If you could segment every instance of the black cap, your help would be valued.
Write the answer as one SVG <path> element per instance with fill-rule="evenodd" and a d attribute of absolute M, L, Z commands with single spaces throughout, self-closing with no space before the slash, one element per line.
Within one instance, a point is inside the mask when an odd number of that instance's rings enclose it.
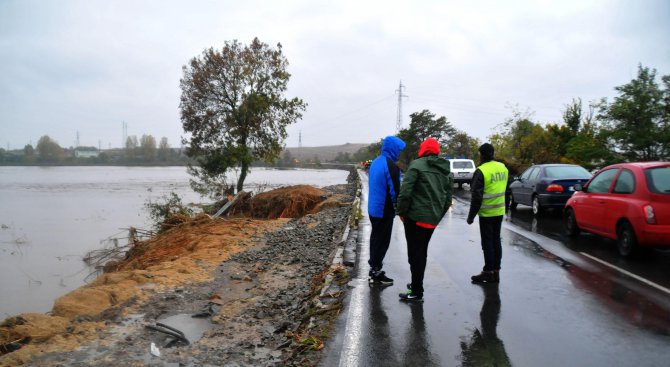
<path fill-rule="evenodd" d="M 483 159 L 493 159 L 494 153 L 494 147 L 489 143 L 484 143 L 478 149 Z"/>

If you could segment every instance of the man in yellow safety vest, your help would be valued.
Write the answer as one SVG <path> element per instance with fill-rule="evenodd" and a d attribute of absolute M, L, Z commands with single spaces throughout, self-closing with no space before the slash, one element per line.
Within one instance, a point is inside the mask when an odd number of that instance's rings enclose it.
<path fill-rule="evenodd" d="M 479 147 L 480 165 L 475 172 L 471 184 L 471 203 L 467 223 L 472 225 L 475 215 L 479 216 L 481 243 L 485 264 L 481 273 L 471 277 L 472 283 L 498 283 L 502 257 L 501 234 L 501 225 L 509 202 L 508 171 L 504 164 L 493 160 L 494 154 L 494 147 L 489 143 L 484 143 Z"/>

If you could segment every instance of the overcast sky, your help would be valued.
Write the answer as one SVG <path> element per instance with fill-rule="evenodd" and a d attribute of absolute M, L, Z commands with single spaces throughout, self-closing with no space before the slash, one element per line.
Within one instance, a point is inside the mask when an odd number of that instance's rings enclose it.
<path fill-rule="evenodd" d="M 152 134 L 157 140 L 166 136 L 171 146 L 178 147 L 183 133 L 179 116 L 179 84 L 183 65 L 209 47 L 221 48 L 225 41 L 236 39 L 247 45 L 255 37 L 273 46 L 280 42 L 292 73 L 287 97 L 297 96 L 309 104 L 302 120 L 288 128 L 287 147 L 298 146 L 301 131 L 303 147 L 372 142 L 395 132 L 398 100 L 396 91 L 401 80 L 406 87 L 402 103 L 403 125 L 408 126 L 409 114 L 426 109 L 446 118 L 457 128 L 483 140 L 513 112 L 508 105 L 534 111 L 535 122 L 560 122 L 565 105 L 578 96 L 585 102 L 615 95 L 614 87 L 627 83 L 636 76 L 638 64 L 656 69 L 659 76 L 670 74 L 670 2 L 665 0 L 595 1 L 444 1 L 202 1 L 0 0 L 0 147 L 17 149 L 47 134 L 64 147 L 74 146 L 79 132 L 81 146 L 121 147 L 124 121 L 128 126 L 128 135 Z"/>

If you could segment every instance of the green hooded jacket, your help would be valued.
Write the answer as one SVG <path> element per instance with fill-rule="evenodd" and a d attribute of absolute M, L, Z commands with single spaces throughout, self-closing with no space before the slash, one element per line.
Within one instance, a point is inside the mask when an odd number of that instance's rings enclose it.
<path fill-rule="evenodd" d="M 397 203 L 397 212 L 399 216 L 406 217 L 414 221 L 437 225 L 451 205 L 452 201 L 453 178 L 451 177 L 449 162 L 434 155 L 430 155 L 418 158 L 411 162 L 407 171 L 403 177 Z"/>

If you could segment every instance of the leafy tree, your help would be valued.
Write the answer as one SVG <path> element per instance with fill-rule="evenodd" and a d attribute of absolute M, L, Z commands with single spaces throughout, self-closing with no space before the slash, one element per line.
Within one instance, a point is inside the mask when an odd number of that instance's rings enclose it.
<path fill-rule="evenodd" d="M 566 147 L 566 153 L 565 157 L 568 162 L 577 164 L 589 169 L 593 169 L 599 166 L 603 166 L 610 163 L 614 163 L 615 157 L 607 147 L 605 138 L 600 133 L 595 123 L 586 121 L 582 126 L 580 130 L 568 143 Z"/>
<path fill-rule="evenodd" d="M 426 138 L 430 137 L 435 138 L 439 142 L 441 146 L 446 146 L 448 142 L 458 131 L 450 124 L 446 117 L 442 116 L 437 118 L 435 114 L 426 109 L 422 111 L 413 113 L 410 116 L 411 119 L 409 127 L 398 132 L 397 136 L 403 140 L 407 145 L 398 158 L 406 165 L 418 156 L 419 146 Z"/>
<path fill-rule="evenodd" d="M 354 153 L 353 160 L 356 162 L 364 162 L 370 160 L 372 160 L 381 154 L 381 147 L 382 141 L 380 138 L 380 141 L 361 148 Z"/>
<path fill-rule="evenodd" d="M 39 139 L 37 144 L 36 149 L 38 153 L 38 158 L 40 162 L 49 163 L 56 163 L 60 162 L 63 158 L 64 154 L 63 150 L 56 141 L 52 140 L 49 136 L 45 135 Z"/>
<path fill-rule="evenodd" d="M 183 76 L 179 83 L 182 91 L 180 104 L 181 118 L 184 130 L 191 137 L 183 142 L 189 145 L 187 155 L 197 161 L 197 166 L 189 165 L 189 173 L 201 181 L 225 181 L 225 172 L 239 166 L 240 174 L 237 181 L 237 191 L 241 191 L 251 163 L 258 160 L 273 162 L 281 153 L 283 141 L 287 137 L 286 126 L 301 118 L 306 104 L 299 98 L 288 99 L 284 97 L 290 76 L 287 70 L 288 62 L 282 52 L 281 43 L 274 49 L 255 38 L 250 45 L 244 45 L 235 40 L 226 42 L 221 50 L 211 48 L 204 50 L 201 56 L 193 58 L 183 69 Z M 197 182 L 191 180 L 192 186 L 197 186 Z"/>
<path fill-rule="evenodd" d="M 170 147 L 168 143 L 168 139 L 166 137 L 162 137 L 159 144 L 158 151 L 158 156 L 159 160 L 164 161 L 168 159 L 170 151 Z"/>
<path fill-rule="evenodd" d="M 126 156 L 129 160 L 134 160 L 137 154 L 138 148 L 139 146 L 138 141 L 136 136 L 132 135 L 127 137 L 126 142 L 125 150 Z"/>
<path fill-rule="evenodd" d="M 28 144 L 24 146 L 23 151 L 24 155 L 23 158 L 24 163 L 34 163 L 36 159 L 35 150 L 31 144 Z"/>
<path fill-rule="evenodd" d="M 614 88 L 620 94 L 609 104 L 605 98 L 599 103 L 599 113 L 597 118 L 604 123 L 604 132 L 615 152 L 632 161 L 664 160 L 670 158 L 670 133 L 668 113 L 668 75 L 661 78 L 667 89 L 661 89 L 655 80 L 656 76 L 656 70 L 639 65 L 637 77 L 627 84 Z"/>
<path fill-rule="evenodd" d="M 446 146 L 442 150 L 446 156 L 461 157 L 472 159 L 476 159 L 478 156 L 478 148 L 481 144 L 479 140 L 470 136 L 466 133 L 462 131 L 458 131 L 448 142 Z"/>
<path fill-rule="evenodd" d="M 145 161 L 154 161 L 156 157 L 156 142 L 155 138 L 151 135 L 142 135 L 140 142 L 140 149 L 141 155 Z"/>
<path fill-rule="evenodd" d="M 582 102 L 580 98 L 576 98 L 578 99 L 573 99 L 571 104 L 566 105 L 563 114 L 563 121 L 568 128 L 574 137 L 579 130 L 582 119 Z"/>

